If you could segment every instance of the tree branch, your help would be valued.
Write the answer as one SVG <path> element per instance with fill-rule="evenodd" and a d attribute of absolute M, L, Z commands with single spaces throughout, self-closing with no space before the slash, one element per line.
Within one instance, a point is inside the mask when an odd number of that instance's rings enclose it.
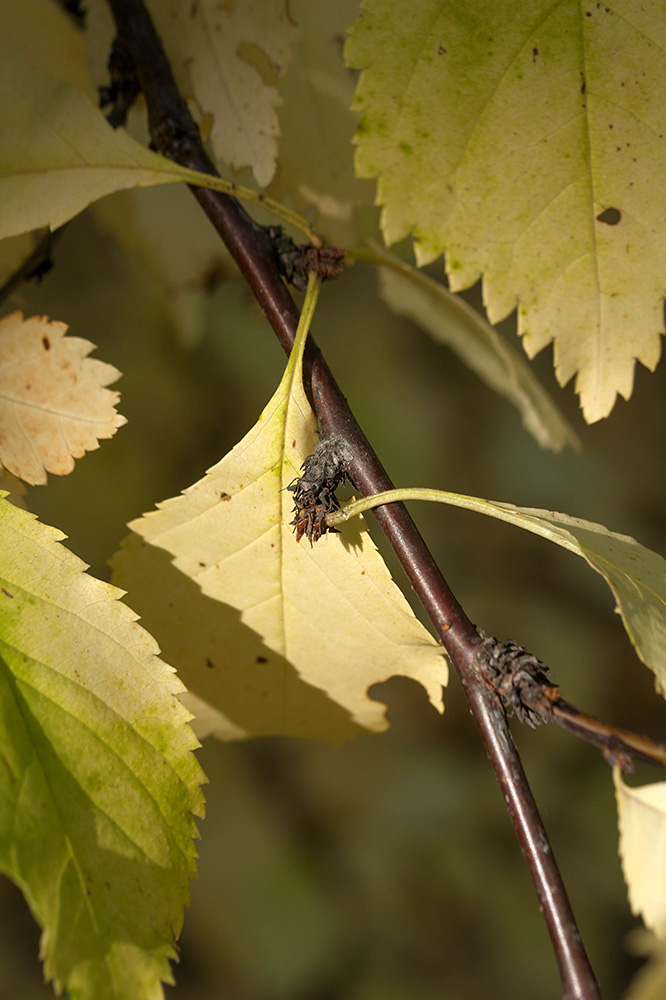
<path fill-rule="evenodd" d="M 506 715 L 497 694 L 491 690 L 474 664 L 480 636 L 447 584 L 403 504 L 391 504 L 375 509 L 375 514 L 426 611 L 461 680 L 537 890 L 538 898 L 554 947 L 564 991 L 563 1000 L 597 1000 L 599 992 L 567 898 L 566 892 L 507 724 Z M 192 169 L 215 174 L 216 170 L 205 151 L 197 129 L 176 86 L 169 63 L 142 0 L 109 0 L 120 40 L 133 56 L 147 105 L 152 144 L 166 156 Z M 278 272 L 268 231 L 254 222 L 233 197 L 195 187 L 193 193 L 228 248 L 287 354 L 291 349 L 298 321 L 298 310 Z M 349 464 L 349 478 L 363 495 L 391 489 L 391 481 L 355 419 L 313 339 L 309 337 L 305 359 L 305 374 L 322 435 L 340 435 L 354 454 Z"/>

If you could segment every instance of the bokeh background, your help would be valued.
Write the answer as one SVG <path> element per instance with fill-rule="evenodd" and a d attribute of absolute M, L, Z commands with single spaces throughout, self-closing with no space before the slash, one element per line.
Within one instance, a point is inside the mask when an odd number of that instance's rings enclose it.
<path fill-rule="evenodd" d="M 172 1000 L 479 1000 L 488 996 L 521 1000 L 560 996 L 555 961 L 526 870 L 459 684 L 452 675 L 443 718 L 431 708 L 418 684 L 395 678 L 372 693 L 386 704 L 392 727 L 382 735 L 366 735 L 343 747 L 276 739 L 226 745 L 208 741 L 198 755 L 209 778 L 207 818 L 201 823 L 200 868 L 183 932 Z M 70 547 L 103 578 L 130 520 L 199 479 L 253 424 L 278 383 L 286 361 L 273 334 L 227 263 L 211 264 L 204 291 L 192 284 L 171 295 L 151 252 L 131 253 L 108 222 L 129 219 L 137 204 L 124 194 L 70 223 L 56 254 L 55 266 L 40 284 L 23 286 L 7 305 L 68 322 L 72 333 L 98 345 L 97 356 L 122 370 L 120 410 L 129 420 L 114 438 L 78 462 L 72 474 L 28 491 L 27 507 L 68 534 Z M 397 485 L 423 485 L 561 511 L 598 521 L 665 554 L 666 367 L 652 375 L 638 368 L 632 401 L 619 401 L 609 419 L 588 428 L 580 418 L 572 388 L 556 387 L 549 350 L 534 361 L 534 369 L 578 430 L 582 452 L 544 453 L 522 428 L 518 414 L 417 326 L 392 314 L 378 298 L 376 273 L 359 263 L 323 289 L 313 331 L 357 417 Z M 491 635 L 517 638 L 546 663 L 569 701 L 603 719 L 664 739 L 666 714 L 650 674 L 634 656 L 605 583 L 580 560 L 529 534 L 469 512 L 414 504 L 414 516 L 451 585 L 472 619 Z M 597 751 L 554 727 L 522 731 L 513 727 L 605 999 L 621 996 L 639 965 L 617 850 L 616 818 L 610 770 Z M 38 931 L 18 891 L 4 879 L 0 883 L 0 998 L 50 998 L 38 960 Z M 141 192 L 142 206 L 154 202 L 154 218 L 177 217 L 182 233 L 200 224 L 197 207 L 186 191 Z M 189 249 L 174 241 L 175 267 Z M 512 317 L 501 332 L 516 342 Z M 479 308 L 479 289 L 471 289 L 468 299 Z M 405 583 L 388 552 L 399 585 Z M 441 279 L 440 263 L 428 270 Z"/>

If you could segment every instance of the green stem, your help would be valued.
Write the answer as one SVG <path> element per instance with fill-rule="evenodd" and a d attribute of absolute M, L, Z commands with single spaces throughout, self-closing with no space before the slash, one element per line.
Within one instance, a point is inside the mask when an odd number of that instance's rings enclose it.
<path fill-rule="evenodd" d="M 328 526 L 332 527 L 375 507 L 394 502 L 414 500 L 423 500 L 447 504 L 485 514 L 521 527 L 545 538 L 580 556 L 580 546 L 564 537 L 559 531 L 553 530 L 540 518 L 518 510 L 513 505 L 427 488 L 405 488 L 391 490 L 353 500 L 340 509 L 327 515 L 326 522 Z"/>
<path fill-rule="evenodd" d="M 308 275 L 308 284 L 303 303 L 292 350 L 292 354 L 294 365 L 294 371 L 302 372 L 302 362 L 307 338 L 317 304 L 322 280 L 316 272 L 310 271 Z"/>
<path fill-rule="evenodd" d="M 251 189 L 225 180 L 221 177 L 185 168 L 179 174 L 186 183 L 197 186 L 221 192 L 264 209 L 299 231 L 316 247 L 321 247 L 321 240 L 302 216 L 275 200 Z M 185 172 L 190 176 L 182 176 Z"/>

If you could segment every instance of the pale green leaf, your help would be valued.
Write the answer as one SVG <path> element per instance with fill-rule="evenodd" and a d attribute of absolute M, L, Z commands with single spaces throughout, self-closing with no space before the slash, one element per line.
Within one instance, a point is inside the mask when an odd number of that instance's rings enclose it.
<path fill-rule="evenodd" d="M 203 479 L 130 525 L 134 532 L 114 560 L 115 579 L 130 592 L 131 600 L 192 693 L 209 706 L 201 729 L 224 738 L 277 734 L 342 741 L 363 729 L 385 729 L 384 706 L 368 697 L 368 687 L 395 675 L 412 676 L 424 685 L 433 703 L 441 710 L 441 685 L 446 682 L 446 666 L 442 650 L 416 619 L 363 527 L 349 525 L 339 534 L 325 534 L 315 545 L 296 541 L 291 525 L 293 498 L 287 489 L 316 442 L 315 420 L 302 385 L 301 370 L 293 353 L 282 381 L 254 427 Z"/>
<path fill-rule="evenodd" d="M 224 182 L 181 167 L 141 146 L 122 129 L 113 130 L 101 114 L 80 91 L 65 80 L 53 78 L 0 42 L 0 239 L 46 226 L 57 228 L 97 199 L 117 190 L 176 182 L 197 183 L 217 188 Z"/>
<path fill-rule="evenodd" d="M 327 520 L 332 524 L 337 524 L 375 506 L 394 501 L 421 500 L 443 503 L 485 514 L 510 523 L 539 535 L 584 558 L 608 583 L 616 599 L 616 608 L 639 657 L 655 674 L 661 692 L 666 692 L 666 561 L 659 555 L 641 545 L 632 537 L 615 533 L 601 525 L 557 512 L 523 507 L 427 488 L 404 488 L 369 496 L 353 502 Z"/>
<path fill-rule="evenodd" d="M 62 534 L 0 499 L 0 742 L 3 764 L 0 770 L 0 868 L 22 889 L 43 932 L 42 949 L 46 973 L 56 987 L 84 1000 L 158 1000 L 162 995 L 161 980 L 170 980 L 169 964 L 188 898 L 188 879 L 195 874 L 192 813 L 202 815 L 201 772 L 191 750 L 197 745 L 187 721 L 189 716 L 177 698 L 183 686 L 158 656 L 156 642 L 136 622 L 136 615 L 118 600 L 120 591 L 87 575 L 83 564 L 61 544 Z"/>
<path fill-rule="evenodd" d="M 66 337 L 67 325 L 38 315 L 25 320 L 21 312 L 15 312 L 0 320 L 0 465 L 30 484 L 45 484 L 47 471 L 61 476 L 72 471 L 75 459 L 99 447 L 99 439 L 112 437 L 127 420 L 114 410 L 120 393 L 105 388 L 121 375 L 114 366 L 87 356 L 95 346 L 82 338 Z"/>
<path fill-rule="evenodd" d="M 641 916 L 647 926 L 661 939 L 666 938 L 666 782 L 655 783 L 641 787 L 629 787 L 623 781 L 617 769 L 614 775 L 620 834 L 620 854 L 632 912 Z"/>
<path fill-rule="evenodd" d="M 408 317 L 430 333 L 438 341 L 447 345 L 492 389 L 508 399 L 520 412 L 524 426 L 542 446 L 559 452 L 566 445 L 580 447 L 577 436 L 524 360 L 490 324 L 466 302 L 439 283 L 385 251 L 373 248 L 354 252 L 353 256 L 360 256 L 381 265 L 380 275 L 380 295 L 395 312 Z"/>
<path fill-rule="evenodd" d="M 576 373 L 576 388 L 588 422 L 608 415 L 618 394 L 631 395 L 635 358 L 653 370 L 659 358 L 663 292 L 666 281 L 666 196 L 655 180 L 666 152 L 666 98 L 663 71 L 666 19 L 662 5 L 625 0 L 586 6 L 572 0 L 536 0 L 516 13 L 510 1 L 366 0 L 367 11 L 355 24 L 345 53 L 351 66 L 364 69 L 354 103 L 361 116 L 356 164 L 361 177 L 379 176 L 378 200 L 383 207 L 383 232 L 389 244 L 412 232 L 419 264 L 444 253 L 452 289 L 469 286 L 482 274 L 489 317 L 495 323 L 518 305 L 519 329 L 530 357 L 554 340 L 555 373 L 563 385 Z"/>

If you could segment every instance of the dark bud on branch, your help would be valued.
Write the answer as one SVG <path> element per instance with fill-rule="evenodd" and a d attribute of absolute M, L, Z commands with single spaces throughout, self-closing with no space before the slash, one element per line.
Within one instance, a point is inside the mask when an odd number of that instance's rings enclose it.
<path fill-rule="evenodd" d="M 327 531 L 336 531 L 326 524 L 326 516 L 331 512 L 339 509 L 339 503 L 335 495 L 336 488 L 344 483 L 347 476 L 347 469 L 352 457 L 350 448 L 342 437 L 336 436 L 319 440 L 312 454 L 305 459 L 302 468 L 302 475 L 287 487 L 294 495 L 294 519 L 290 523 L 294 526 L 297 542 L 305 535 L 312 545 Z"/>
<path fill-rule="evenodd" d="M 281 226 L 268 226 L 267 231 L 272 244 L 276 262 L 281 275 L 298 290 L 303 291 L 307 288 L 309 272 L 314 271 L 324 281 L 340 275 L 343 269 L 341 262 L 345 255 L 345 250 L 333 247 L 316 247 L 312 244 L 297 245 L 290 237 L 284 234 Z"/>
<path fill-rule="evenodd" d="M 547 667 L 535 656 L 529 653 L 513 639 L 501 641 L 491 637 L 483 637 L 475 657 L 480 671 L 492 689 L 496 691 L 509 715 L 514 715 L 522 722 L 534 727 L 552 718 L 552 703 L 560 698 L 560 690 L 550 682 Z"/>

